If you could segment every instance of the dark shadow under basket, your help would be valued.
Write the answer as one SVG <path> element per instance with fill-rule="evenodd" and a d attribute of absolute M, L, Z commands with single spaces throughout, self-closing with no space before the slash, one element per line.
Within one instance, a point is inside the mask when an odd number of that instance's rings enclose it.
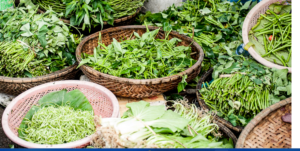
<path fill-rule="evenodd" d="M 209 78 L 212 76 L 213 68 L 212 68 L 208 70 L 201 78 L 197 84 L 196 91 L 197 99 L 200 105 L 203 109 L 210 110 L 210 109 L 206 104 L 204 100 L 200 99 L 201 94 L 200 94 L 199 90 L 201 90 L 202 83 L 210 80 Z M 219 116 L 216 115 L 215 118 L 215 120 L 221 123 L 227 127 L 237 132 L 241 132 L 243 129 L 243 127 L 237 126 L 236 127 L 234 126 L 229 122 L 224 119 L 219 117 Z"/>
<path fill-rule="evenodd" d="M 245 128 L 241 134 L 236 145 L 237 148 L 292 148 L 291 142 L 292 144 L 291 139 L 292 127 L 290 123 L 286 123 L 282 121 L 282 116 L 288 113 L 291 113 L 292 107 L 292 98 L 288 98 L 277 103 L 265 109 L 257 115 L 251 121 Z"/>
<path fill-rule="evenodd" d="M 93 82 L 104 86 L 113 92 L 117 96 L 133 98 L 143 98 L 155 96 L 173 89 L 177 88 L 182 79 L 182 75 L 187 75 L 188 77 L 186 81 L 188 82 L 195 78 L 200 72 L 201 68 L 201 64 L 204 58 L 204 54 L 202 49 L 199 44 L 195 42 L 190 38 L 184 35 L 182 35 L 176 32 L 171 32 L 169 35 L 170 39 L 175 37 L 182 40 L 179 45 L 189 46 L 192 42 L 193 43 L 191 46 L 194 53 L 192 57 L 198 61 L 190 68 L 178 74 L 167 77 L 160 78 L 154 79 L 146 79 L 142 80 L 123 78 L 118 77 L 99 72 L 90 67 L 86 65 L 81 66 L 80 68 L 87 77 Z M 129 39 L 134 31 L 141 35 L 146 32 L 146 26 L 122 26 L 118 27 L 111 28 L 101 31 L 102 41 L 107 47 L 113 41 L 113 37 L 119 41 Z M 81 42 L 77 48 L 76 53 L 77 62 L 81 63 L 81 55 L 84 51 L 84 53 L 93 54 L 94 48 L 98 46 L 98 41 L 99 31 L 87 37 Z M 165 32 L 162 30 L 160 30 L 156 38 L 165 39 Z M 157 29 L 157 27 L 148 27 L 150 31 Z M 131 37 L 134 38 L 135 36 Z"/>
<path fill-rule="evenodd" d="M 77 78 L 78 75 L 77 74 L 79 70 L 75 69 L 77 68 L 77 64 L 75 64 L 71 66 L 61 70 L 51 73 L 47 75 L 31 78 L 15 78 L 0 76 L 0 92 L 3 93 L 13 95 L 18 95 L 27 90 L 36 86 L 50 82 L 58 81 L 63 80 L 69 80 Z"/>

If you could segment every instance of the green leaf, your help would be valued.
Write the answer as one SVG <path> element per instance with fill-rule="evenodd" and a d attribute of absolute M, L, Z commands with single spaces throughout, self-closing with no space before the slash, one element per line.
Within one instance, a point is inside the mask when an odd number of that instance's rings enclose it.
<path fill-rule="evenodd" d="M 45 48 L 47 44 L 46 38 L 46 34 L 48 31 L 47 25 L 43 25 L 40 29 L 38 33 L 38 38 L 41 45 L 41 46 Z"/>
<path fill-rule="evenodd" d="M 248 9 L 249 9 L 250 5 L 252 1 L 248 1 L 242 6 L 241 10 Z"/>
<path fill-rule="evenodd" d="M 25 31 L 25 33 L 21 34 L 21 35 L 25 37 L 29 37 L 33 35 L 30 31 L 30 23 L 27 23 L 23 25 L 20 29 L 21 31 Z"/>
<path fill-rule="evenodd" d="M 153 126 L 151 127 L 162 128 L 168 128 L 174 132 L 183 130 L 188 124 L 189 122 L 188 120 L 182 117 L 176 113 L 172 111 L 168 110 L 163 115 L 163 116 L 157 120 L 151 121 L 146 122 L 146 124 Z"/>
<path fill-rule="evenodd" d="M 209 8 L 205 7 L 205 8 L 199 10 L 199 12 L 203 15 L 205 15 L 211 13 L 211 10 Z"/>
<path fill-rule="evenodd" d="M 144 121 L 150 121 L 155 120 L 159 118 L 164 114 L 166 109 L 164 105 L 154 106 L 150 106 L 150 103 L 143 101 L 138 102 L 130 103 L 126 104 L 126 107 L 130 109 L 134 117 L 135 117 Z"/>

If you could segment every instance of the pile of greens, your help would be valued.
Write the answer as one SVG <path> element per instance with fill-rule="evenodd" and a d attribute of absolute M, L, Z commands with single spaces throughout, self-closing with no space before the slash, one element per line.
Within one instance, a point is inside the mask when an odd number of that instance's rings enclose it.
<path fill-rule="evenodd" d="M 33 106 L 28 112 L 25 116 L 20 126 L 18 131 L 19 137 L 27 141 L 34 143 L 52 145 L 58 144 L 62 144 L 79 140 L 91 135 L 95 132 L 95 126 L 93 114 L 93 109 L 91 105 L 85 96 L 80 90 L 75 90 L 68 92 L 65 90 L 58 91 L 49 93 L 41 98 L 38 102 L 38 106 Z"/>
<path fill-rule="evenodd" d="M 147 32 L 141 35 L 135 32 L 131 35 L 130 39 L 119 42 L 114 38 L 113 41 L 109 46 L 105 46 L 103 43 L 99 43 L 98 47 L 94 49 L 94 54 L 90 55 L 86 54 L 83 54 L 83 59 L 80 63 L 78 67 L 85 64 L 95 69 L 95 70 L 115 76 L 136 79 L 151 79 L 165 77 L 177 74 L 181 72 L 194 65 L 197 60 L 194 60 L 190 55 L 192 50 L 190 46 L 177 46 L 181 40 L 177 38 L 169 39 L 169 33 L 171 32 L 166 33 L 165 39 L 156 39 L 159 29 L 151 31 L 147 28 Z M 186 76 L 182 79 L 184 80 L 187 78 Z M 101 39 L 101 35 L 99 35 L 99 39 Z M 136 37 L 133 39 L 131 38 Z"/>
<path fill-rule="evenodd" d="M 108 24 L 113 25 L 115 19 L 121 18 L 121 17 L 133 15 L 139 7 L 142 7 L 145 0 L 62 0 L 58 1 L 52 0 L 33 0 L 33 3 L 40 5 L 42 9 L 48 10 L 52 9 L 58 13 L 63 13 L 65 18 L 70 19 L 70 24 L 73 26 L 81 26 L 84 31 L 87 27 L 90 31 L 92 26 L 95 27 L 99 25 L 103 28 L 103 22 L 107 22 Z"/>
<path fill-rule="evenodd" d="M 189 105 L 186 101 L 178 102 L 174 102 L 174 111 L 166 109 L 165 105 L 152 106 L 148 103 L 143 101 L 139 101 L 141 102 L 129 103 L 125 106 L 129 108 L 129 110 L 125 112 L 122 118 L 110 119 L 99 119 L 99 123 L 102 127 L 97 128 L 97 132 L 92 137 L 91 145 L 96 148 L 234 148 L 233 143 L 231 139 L 221 138 L 221 136 L 218 132 L 218 126 L 212 122 L 212 118 L 211 115 L 201 111 L 194 105 Z"/>
<path fill-rule="evenodd" d="M 235 126 L 245 126 L 254 116 L 267 107 L 291 96 L 291 74 L 288 74 L 288 69 L 270 69 L 256 62 L 250 58 L 245 58 L 242 56 L 234 56 L 220 55 L 218 59 L 219 63 L 214 67 L 214 71 L 212 76 L 214 80 L 211 84 L 206 83 L 207 85 L 200 89 L 201 97 L 212 111 L 217 111 L 219 116 L 231 122 Z M 226 77 L 219 77 L 225 74 L 231 74 Z"/>
<path fill-rule="evenodd" d="M 202 47 L 205 53 L 205 58 L 202 64 L 202 71 L 206 71 L 210 68 L 217 63 L 217 59 L 220 53 L 225 53 L 229 50 L 235 50 L 238 45 L 242 44 L 242 28 L 244 20 L 247 14 L 251 8 L 255 6 L 257 2 L 248 1 L 244 5 L 241 3 L 230 2 L 225 0 L 188 0 L 182 4 L 184 5 L 178 7 L 172 6 L 167 10 L 160 13 L 153 14 L 150 12 L 148 12 L 144 15 L 140 15 L 139 19 L 137 24 L 142 24 L 145 22 L 150 25 L 161 27 L 166 31 L 173 30 L 191 37 Z"/>
<path fill-rule="evenodd" d="M 270 5 L 268 11 L 267 9 L 266 14 L 261 14 L 256 24 L 249 33 L 249 40 L 254 46 L 254 50 L 263 57 L 267 60 L 275 63 L 281 65 L 288 67 L 291 67 L 291 57 L 292 53 L 291 46 L 291 38 L 292 34 L 291 30 L 292 18 L 291 10 L 292 6 L 290 5 L 283 5 L 279 3 L 274 3 Z"/>
<path fill-rule="evenodd" d="M 9 9 L 6 11 L 0 12 L 0 42 L 2 43 L 0 47 L 0 55 L 1 53 L 0 62 L 1 64 L 0 75 L 11 77 L 32 77 L 44 75 L 60 70 L 74 64 L 76 61 L 74 53 L 77 45 L 80 41 L 75 39 L 76 36 L 69 33 L 69 28 L 58 18 L 60 15 L 50 10 L 43 14 L 37 14 L 37 8 L 33 5 L 29 5 L 26 3 L 27 8 L 21 6 L 14 9 Z"/>

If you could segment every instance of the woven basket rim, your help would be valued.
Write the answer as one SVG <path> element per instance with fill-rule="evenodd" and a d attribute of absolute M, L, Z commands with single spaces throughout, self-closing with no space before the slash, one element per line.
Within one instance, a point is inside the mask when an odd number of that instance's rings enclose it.
<path fill-rule="evenodd" d="M 236 146 L 236 148 L 243 148 L 245 140 L 248 135 L 255 127 L 257 125 L 266 117 L 271 113 L 279 109 L 284 106 L 289 105 L 287 104 L 292 104 L 292 97 L 291 97 L 274 104 L 267 108 L 262 111 L 258 114 L 249 122 L 240 135 L 240 137 L 238 139 Z"/>
<path fill-rule="evenodd" d="M 182 75 L 187 75 L 191 73 L 197 68 L 202 65 L 201 64 L 204 58 L 204 53 L 200 45 L 197 43 L 192 39 L 191 38 L 174 31 L 173 30 L 170 34 L 178 35 L 182 36 L 187 39 L 191 42 L 193 42 L 193 44 L 199 52 L 199 57 L 196 63 L 191 67 L 184 71 L 174 75 L 166 77 L 151 79 L 132 79 L 119 77 L 103 73 L 96 70 L 86 65 L 82 65 L 80 68 L 88 72 L 100 74 L 101 76 L 112 79 L 119 82 L 129 84 L 156 84 L 165 83 L 178 79 L 182 77 Z M 76 54 L 77 62 L 80 63 L 82 58 L 81 57 L 81 51 L 84 44 L 91 39 L 99 36 L 99 32 L 97 32 L 91 35 L 90 35 L 83 40 L 78 46 L 76 50 Z M 109 28 L 101 31 L 102 34 L 108 32 L 106 33 L 118 31 L 124 29 L 146 29 L 146 26 L 138 25 L 130 25 L 128 26 L 124 26 Z M 151 30 L 159 29 L 159 27 L 149 26 L 148 25 L 148 29 Z M 162 29 L 159 30 L 164 32 Z"/>
<path fill-rule="evenodd" d="M 142 7 L 138 7 L 140 8 L 137 8 L 136 12 L 132 15 L 122 17 L 114 20 L 114 23 L 118 23 L 120 22 L 127 21 L 127 20 L 132 18 L 134 17 L 141 11 Z M 59 19 L 65 23 L 70 24 L 70 20 L 65 18 L 61 18 Z M 43 13 L 45 13 L 45 11 L 39 7 L 38 10 L 38 12 Z M 104 20 L 103 25 L 108 25 L 107 21 L 105 21 Z"/>
<path fill-rule="evenodd" d="M 95 83 L 86 81 L 70 80 L 65 80 L 63 81 L 49 82 L 32 88 L 24 92 L 12 100 L 12 102 L 8 105 L 4 111 L 2 119 L 2 126 L 5 133 L 9 138 L 9 139 L 18 144 L 24 147 L 31 148 L 75 148 L 89 143 L 91 139 L 90 137 L 91 135 L 84 138 L 76 141 L 63 144 L 49 145 L 43 145 L 29 142 L 22 139 L 17 135 L 16 135 L 11 131 L 9 123 L 9 115 L 11 112 L 14 106 L 20 101 L 24 100 L 24 98 L 36 91 L 38 91 L 46 87 L 53 86 L 54 84 L 58 87 L 61 85 L 67 84 L 76 85 L 89 86 L 97 89 L 101 91 L 107 95 L 112 101 L 113 108 L 115 109 L 112 114 L 112 118 L 115 118 L 120 117 L 119 110 L 119 106 L 118 101 L 116 97 L 111 91 L 104 87 Z"/>
<path fill-rule="evenodd" d="M 256 5 L 255 5 L 247 15 L 244 22 L 242 30 L 242 36 L 244 44 L 247 44 L 249 41 L 249 37 L 248 35 L 249 31 L 248 31 L 250 24 L 252 21 L 252 20 L 259 10 L 265 9 L 264 8 L 265 6 L 271 3 L 280 2 L 285 0 L 265 0 L 260 2 Z M 291 72 L 292 74 L 292 67 L 285 67 L 281 65 L 276 64 L 267 60 L 262 57 L 255 51 L 253 47 L 250 47 L 248 51 L 254 59 L 261 63 L 262 64 L 270 68 L 274 68 L 273 67 L 280 69 L 288 69 L 290 74 Z"/>
<path fill-rule="evenodd" d="M 41 76 L 34 77 L 32 78 L 20 78 L 10 77 L 0 76 L 0 82 L 4 82 L 17 83 L 25 83 L 38 82 L 46 80 L 55 78 L 59 76 L 63 76 L 75 70 L 76 70 L 77 64 L 77 63 L 74 64 L 64 69 L 59 70 L 52 73 Z"/>
<path fill-rule="evenodd" d="M 207 79 L 208 76 L 212 74 L 213 70 L 213 68 L 210 68 L 200 79 L 197 84 L 196 91 L 196 93 L 197 99 L 200 105 L 202 104 L 201 102 L 205 103 L 204 104 L 204 105 L 200 107 L 203 107 L 205 109 L 209 110 L 209 111 L 211 110 L 206 104 L 204 101 L 205 100 L 200 99 L 201 93 L 198 91 L 201 90 L 201 86 L 203 82 Z M 216 120 L 222 123 L 222 124 L 235 131 L 240 132 L 243 130 L 243 127 L 238 126 L 234 126 L 229 122 L 222 118 L 217 115 L 215 115 Z"/>

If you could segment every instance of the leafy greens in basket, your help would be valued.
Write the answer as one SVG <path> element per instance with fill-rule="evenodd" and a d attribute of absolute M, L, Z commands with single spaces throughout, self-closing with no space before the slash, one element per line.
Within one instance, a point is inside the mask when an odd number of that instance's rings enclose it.
<path fill-rule="evenodd" d="M 135 32 L 131 35 L 130 39 L 119 42 L 114 38 L 113 41 L 109 46 L 105 46 L 104 44 L 100 42 L 98 47 L 94 49 L 94 55 L 83 54 L 84 58 L 80 63 L 78 67 L 86 64 L 91 67 L 100 72 L 109 74 L 114 76 L 121 77 L 136 79 L 153 79 L 158 78 L 165 77 L 177 74 L 181 72 L 194 65 L 197 61 L 191 57 L 191 51 L 192 51 L 190 46 L 177 46 L 181 40 L 177 38 L 169 39 L 168 32 L 165 39 L 157 39 L 155 38 L 159 31 L 159 28 L 150 32 L 147 28 L 147 32 L 142 35 Z M 99 35 L 100 40 L 101 42 L 101 35 Z M 132 39 L 133 36 L 136 39 Z"/>
<path fill-rule="evenodd" d="M 84 138 L 94 133 L 95 129 L 93 113 L 93 109 L 91 105 L 85 96 L 80 90 L 75 90 L 68 92 L 65 89 L 60 91 L 52 92 L 47 94 L 41 98 L 38 102 L 38 106 L 33 106 L 28 112 L 25 116 L 20 126 L 18 131 L 19 137 L 27 141 L 40 144 L 61 144 L 76 141 Z"/>
<path fill-rule="evenodd" d="M 129 110 L 125 112 L 122 118 L 108 119 L 103 119 L 99 118 L 97 124 L 101 125 L 101 127 L 97 128 L 97 131 L 92 137 L 91 145 L 96 148 L 233 148 L 233 143 L 231 139 L 221 138 L 221 136 L 218 132 L 218 125 L 212 122 L 212 116 L 200 110 L 194 105 L 187 104 L 187 101 L 175 101 L 172 107 L 176 110 L 166 110 L 165 105 L 152 106 L 148 103 L 143 101 L 139 101 L 141 102 L 129 103 L 126 105 Z"/>
<path fill-rule="evenodd" d="M 59 15 L 53 11 L 50 10 L 43 14 L 37 14 L 37 7 L 26 2 L 26 7 L 21 6 L 14 9 L 9 9 L 6 11 L 0 12 L 0 55 L 1 53 L 0 62 L 0 75 L 11 77 L 33 77 L 45 75 L 65 68 L 74 64 L 75 62 L 75 56 L 74 54 L 77 44 L 80 40 L 75 40 L 75 36 L 69 33 L 69 28 L 59 19 Z"/>

